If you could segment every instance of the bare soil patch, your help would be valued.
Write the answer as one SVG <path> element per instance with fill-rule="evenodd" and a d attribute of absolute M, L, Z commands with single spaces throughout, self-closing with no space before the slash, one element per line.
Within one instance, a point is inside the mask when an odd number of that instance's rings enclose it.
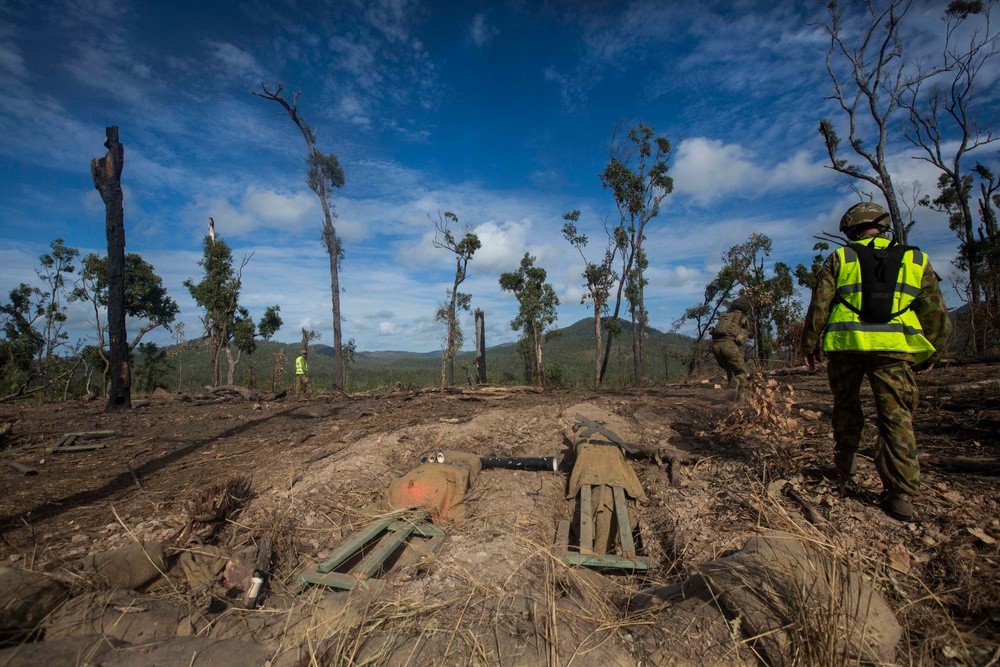
<path fill-rule="evenodd" d="M 190 539 L 192 503 L 232 480 L 249 480 L 249 494 L 196 546 L 217 548 L 235 565 L 266 541 L 273 547 L 263 608 L 244 612 L 239 576 L 228 571 L 207 589 L 191 590 L 179 578 L 144 593 L 190 609 L 188 635 L 247 641 L 268 648 L 279 664 L 356 664 L 518 664 L 635 665 L 661 660 L 648 631 L 663 617 L 626 614 L 628 598 L 646 587 L 680 582 L 700 565 L 740 548 L 749 537 L 771 529 L 829 546 L 861 573 L 888 601 L 905 629 L 898 662 L 913 664 L 996 664 L 1000 631 L 1000 484 L 996 468 L 1000 455 L 1000 386 L 995 365 L 962 365 L 921 376 L 922 404 L 916 421 L 925 495 L 918 505 L 918 520 L 905 525 L 885 516 L 874 503 L 881 488 L 871 458 L 861 457 L 859 477 L 845 485 L 833 469 L 829 394 L 824 373 L 774 375 L 747 404 L 735 405 L 727 390 L 711 382 L 633 391 L 546 390 L 491 388 L 402 392 L 379 397 L 315 396 L 305 400 L 199 402 L 172 396 L 149 399 L 129 414 L 105 415 L 103 401 L 0 405 L 0 424 L 11 423 L 0 461 L 0 564 L 50 574 L 81 595 L 86 588 L 75 565 L 81 558 L 141 542 L 165 542 L 172 557 L 198 550 Z M 567 473 L 484 470 L 468 492 L 465 520 L 449 524 L 437 554 L 405 553 L 373 591 L 339 592 L 315 586 L 295 596 L 295 569 L 328 555 L 345 538 L 374 520 L 375 506 L 390 482 L 414 468 L 427 451 L 458 450 L 485 456 L 567 455 L 574 418 L 581 410 L 597 416 L 625 440 L 650 448 L 666 442 L 680 456 L 672 486 L 669 467 L 646 457 L 630 459 L 649 498 L 640 518 L 641 547 L 654 564 L 648 575 L 622 575 L 567 567 L 552 555 L 557 523 L 574 512 L 565 495 Z M 48 453 L 68 432 L 113 432 L 85 442 L 105 444 L 102 450 Z M 6 463 L 17 462 L 38 472 L 27 476 Z"/>

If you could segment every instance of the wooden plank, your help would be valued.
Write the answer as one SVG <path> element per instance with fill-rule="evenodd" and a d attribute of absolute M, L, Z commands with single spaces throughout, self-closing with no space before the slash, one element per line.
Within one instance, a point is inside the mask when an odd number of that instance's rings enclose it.
<path fill-rule="evenodd" d="M 92 444 L 88 445 L 75 445 L 51 447 L 47 450 L 49 454 L 87 451 L 91 451 L 103 449 L 108 445 L 105 444 Z"/>
<path fill-rule="evenodd" d="M 627 558 L 631 558 L 636 555 L 636 551 L 632 534 L 627 502 L 622 487 L 616 486 L 612 487 L 619 534 L 620 555 Z"/>
<path fill-rule="evenodd" d="M 319 573 L 314 570 L 306 570 L 296 575 L 299 584 L 295 592 L 300 593 L 309 585 L 318 585 L 345 590 L 351 590 L 355 588 L 360 588 L 368 589 L 376 587 L 376 582 L 372 582 L 362 581 L 353 575 L 333 572 L 323 574 Z"/>
<path fill-rule="evenodd" d="M 585 484 L 581 486 L 579 494 L 580 521 L 579 532 L 580 539 L 579 550 L 581 554 L 594 554 L 594 548 L 592 494 L 591 485 Z"/>
<path fill-rule="evenodd" d="M 60 448 L 72 444 L 76 439 L 76 435 L 72 434 L 65 434 L 52 448 Z"/>
<path fill-rule="evenodd" d="M 569 553 L 569 535 L 571 522 L 568 520 L 563 520 L 559 522 L 557 529 L 556 548 L 557 556 L 561 556 Z"/>
<path fill-rule="evenodd" d="M 114 436 L 115 432 L 112 430 L 104 430 L 100 431 L 91 431 L 68 433 L 66 434 L 67 438 L 71 436 L 75 438 L 86 439 L 94 439 Z"/>
<path fill-rule="evenodd" d="M 436 553 L 441 546 L 441 544 L 444 540 L 444 532 L 439 535 L 436 535 L 419 546 L 421 548 L 432 553 Z"/>
<path fill-rule="evenodd" d="M 387 532 L 372 551 L 368 553 L 362 561 L 351 571 L 358 577 L 364 579 L 370 578 L 381 568 L 383 564 L 413 533 L 415 527 L 412 523 L 399 530 Z"/>
<path fill-rule="evenodd" d="M 644 557 L 628 558 L 621 557 L 614 554 L 589 555 L 569 553 L 562 557 L 563 562 L 570 564 L 596 568 L 607 568 L 633 570 L 648 570 L 650 567 L 649 559 Z"/>
<path fill-rule="evenodd" d="M 427 521 L 427 513 L 421 512 L 410 518 L 398 519 L 390 524 L 387 528 L 388 530 L 395 531 L 402 529 L 409 525 L 414 526 L 413 534 L 423 537 L 434 537 L 440 535 L 444 535 L 444 531 Z"/>
<path fill-rule="evenodd" d="M 389 526 L 395 519 L 394 517 L 387 517 L 370 525 L 364 529 L 354 534 L 328 557 L 316 566 L 316 571 L 320 573 L 327 573 L 335 569 L 364 547 L 370 541 Z"/>
<path fill-rule="evenodd" d="M 38 474 L 37 471 L 25 465 L 14 461 L 10 461 L 6 464 L 13 469 L 27 476 L 33 476 Z"/>
<path fill-rule="evenodd" d="M 5 450 L 0 453 L 0 458 L 4 458 L 22 453 L 24 448 L 12 448 L 14 449 Z"/>

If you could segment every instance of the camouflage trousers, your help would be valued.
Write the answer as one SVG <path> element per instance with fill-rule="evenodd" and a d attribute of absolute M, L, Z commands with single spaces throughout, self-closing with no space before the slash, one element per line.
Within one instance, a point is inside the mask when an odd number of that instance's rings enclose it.
<path fill-rule="evenodd" d="M 296 374 L 294 382 L 293 391 L 294 395 L 301 395 L 303 394 L 308 395 L 310 390 L 311 384 L 308 374 Z"/>
<path fill-rule="evenodd" d="M 921 484 L 912 417 L 918 403 L 918 393 L 915 377 L 909 362 L 872 353 L 833 352 L 828 354 L 828 376 L 834 399 L 832 421 L 836 451 L 855 452 L 861 447 L 864 418 L 860 395 L 861 384 L 866 374 L 875 398 L 879 439 L 875 461 L 879 476 L 886 490 L 914 495 Z"/>
<path fill-rule="evenodd" d="M 733 379 L 736 378 L 736 389 L 738 390 L 747 383 L 748 372 L 741 349 L 734 340 L 726 338 L 713 341 L 710 349 L 718 364 L 727 374 L 727 382 L 732 386 Z"/>

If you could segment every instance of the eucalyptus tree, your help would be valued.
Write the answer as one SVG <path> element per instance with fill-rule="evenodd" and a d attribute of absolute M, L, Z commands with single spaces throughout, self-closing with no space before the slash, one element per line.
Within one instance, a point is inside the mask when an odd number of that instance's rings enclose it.
<path fill-rule="evenodd" d="M 262 83 L 262 91 L 252 94 L 279 104 L 284 110 L 281 114 L 289 117 L 300 131 L 307 145 L 307 184 L 319 198 L 323 212 L 322 238 L 329 258 L 330 267 L 333 323 L 333 352 L 334 370 L 333 385 L 339 389 L 344 390 L 344 363 L 343 358 L 339 277 L 340 263 L 344 256 L 343 247 L 333 222 L 337 215 L 332 199 L 333 190 L 345 185 L 345 176 L 337 156 L 332 153 L 323 153 L 318 149 L 315 132 L 298 113 L 297 104 L 298 92 L 293 94 L 291 103 L 282 95 L 284 87 L 280 82 L 274 92 Z"/>
<path fill-rule="evenodd" d="M 183 284 L 203 311 L 201 319 L 209 346 L 212 386 L 219 386 L 219 367 L 221 354 L 232 337 L 239 306 L 238 299 L 242 284 L 242 271 L 250 260 L 245 255 L 239 267 L 234 269 L 232 250 L 222 238 L 210 233 L 203 240 L 203 257 L 198 263 L 203 269 L 203 279 L 197 283 L 188 278 Z"/>
<path fill-rule="evenodd" d="M 235 371 L 240 362 L 244 352 L 251 357 L 256 350 L 258 337 L 264 340 L 270 340 L 281 327 L 283 322 L 280 316 L 280 306 L 275 305 L 266 308 L 260 320 L 256 323 L 252 319 L 248 310 L 244 307 L 239 307 L 233 323 L 231 344 L 225 347 L 227 358 L 227 384 L 233 385 L 234 381 Z M 251 363 L 251 367 L 248 373 L 251 379 L 247 384 L 253 389 L 255 384 L 255 372 Z M 232 351 L 236 347 L 236 354 L 234 358 Z"/>
<path fill-rule="evenodd" d="M 688 322 L 695 324 L 695 339 L 692 344 L 690 356 L 687 360 L 688 368 L 686 378 L 690 378 L 708 353 L 706 339 L 721 310 L 732 300 L 734 289 L 738 286 L 732 265 L 726 263 L 721 268 L 715 278 L 706 285 L 701 304 L 687 308 L 682 316 L 673 322 L 674 330 L 678 329 Z"/>
<path fill-rule="evenodd" d="M 45 316 L 47 301 L 39 288 L 22 282 L 18 287 L 10 290 L 8 301 L 0 305 L 0 369 L 2 373 L 0 380 L 0 393 L 5 395 L 13 391 L 23 392 L 38 372 L 36 359 L 44 349 L 44 338 L 35 325 Z"/>
<path fill-rule="evenodd" d="M 612 191 L 620 218 L 619 223 L 611 233 L 612 242 L 624 249 L 622 279 L 619 286 L 613 319 L 617 318 L 623 293 L 628 302 L 632 325 L 634 376 L 636 386 L 642 385 L 645 362 L 643 343 L 648 314 L 644 305 L 644 291 L 648 281 L 644 275 L 649 262 L 643 247 L 646 225 L 659 214 L 661 201 L 673 191 L 673 180 L 668 174 L 668 164 L 672 151 L 670 142 L 666 137 L 656 136 L 652 127 L 641 122 L 627 130 L 625 139 L 620 137 L 623 126 L 619 124 L 612 137 L 609 148 L 609 161 L 600 175 L 603 187 Z M 602 378 L 610 353 L 612 340 L 609 335 L 602 365 Z"/>
<path fill-rule="evenodd" d="M 502 273 L 499 280 L 501 290 L 513 293 L 519 304 L 518 314 L 511 322 L 511 329 L 522 332 L 522 340 L 532 348 L 534 358 L 533 372 L 535 381 L 540 387 L 544 386 L 543 344 L 547 332 L 557 319 L 556 307 L 560 304 L 551 284 L 545 282 L 547 274 L 543 268 L 534 266 L 535 258 L 526 252 L 517 271 Z"/>
<path fill-rule="evenodd" d="M 68 288 L 67 277 L 76 271 L 74 263 L 79 255 L 78 249 L 67 246 L 62 238 L 58 238 L 50 243 L 51 252 L 42 254 L 39 258 L 40 268 L 36 269 L 36 274 L 44 285 L 42 292 L 45 298 L 45 311 L 42 318 L 42 333 L 44 348 L 41 354 L 41 361 L 46 365 L 51 363 L 56 350 L 68 340 L 68 334 L 62 330 L 67 319 L 66 310 L 63 300 L 69 300 L 70 292 Z"/>
<path fill-rule="evenodd" d="M 584 268 L 582 275 L 587 293 L 580 301 L 584 303 L 589 299 L 593 306 L 595 335 L 594 372 L 594 388 L 600 387 L 602 379 L 601 351 L 602 347 L 602 316 L 606 311 L 611 289 L 618 280 L 618 276 L 613 267 L 619 247 L 609 240 L 601 262 L 595 263 L 587 259 L 584 250 L 588 243 L 588 237 L 580 232 L 576 226 L 580 217 L 580 210 L 575 210 L 564 215 L 565 224 L 562 229 L 563 235 L 572 246 L 576 248 L 584 262 Z"/>
<path fill-rule="evenodd" d="M 179 311 L 179 306 L 168 294 L 161 277 L 155 273 L 155 268 L 136 253 L 127 253 L 124 258 L 124 309 L 127 316 L 145 321 L 127 346 L 129 352 L 134 351 L 146 334 L 161 326 L 169 329 Z M 104 315 L 109 305 L 108 276 L 108 258 L 91 252 L 82 259 L 80 272 L 70 299 L 90 302 L 92 307 L 99 353 L 105 365 L 105 373 L 109 362 L 108 352 L 107 321 Z"/>
<path fill-rule="evenodd" d="M 435 319 L 446 325 L 445 344 L 442 354 L 441 383 L 443 387 L 454 383 L 454 361 L 456 354 L 463 344 L 464 338 L 459 319 L 459 311 L 469 311 L 471 306 L 471 294 L 459 292 L 459 286 L 466 280 L 468 263 L 481 246 L 481 241 L 468 224 L 464 225 L 461 239 L 457 238 L 450 226 L 458 224 L 458 218 L 453 212 L 444 212 L 443 215 L 439 213 L 435 226 L 436 232 L 433 242 L 434 247 L 447 250 L 455 256 L 456 266 L 453 287 L 447 291 L 446 301 L 436 310 Z"/>
<path fill-rule="evenodd" d="M 234 267 L 232 251 L 228 244 L 219 236 L 212 232 L 204 238 L 203 258 L 198 262 L 204 272 L 202 280 L 196 283 L 190 278 L 183 283 L 203 311 L 201 318 L 209 344 L 212 386 L 219 386 L 219 366 L 221 354 L 225 351 L 228 363 L 227 384 L 232 384 L 235 370 L 244 351 L 252 354 L 256 346 L 256 336 L 270 338 L 282 324 L 278 305 L 267 308 L 259 324 L 255 325 L 248 310 L 239 304 L 239 297 L 242 286 L 242 273 L 252 256 L 244 256 L 238 268 Z M 233 346 L 237 351 L 235 358 L 232 352 Z"/>

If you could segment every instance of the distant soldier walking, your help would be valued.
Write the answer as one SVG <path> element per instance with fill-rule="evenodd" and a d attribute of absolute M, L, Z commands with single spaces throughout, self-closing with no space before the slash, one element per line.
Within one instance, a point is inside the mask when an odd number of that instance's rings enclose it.
<path fill-rule="evenodd" d="M 748 371 L 744 360 L 742 348 L 751 336 L 749 330 L 750 324 L 747 317 L 750 307 L 749 301 L 741 296 L 734 300 L 726 313 L 722 314 L 711 333 L 712 337 L 711 351 L 718 364 L 727 374 L 727 384 L 732 388 L 735 378 L 735 390 L 738 397 L 745 390 L 748 377 Z"/>
<path fill-rule="evenodd" d="M 904 522 L 913 518 L 913 497 L 918 491 L 920 479 L 912 415 L 919 401 L 915 373 L 930 370 L 953 330 L 936 275 L 926 254 L 915 247 L 901 245 L 883 236 L 890 226 L 889 214 L 880 205 L 865 202 L 850 207 L 840 221 L 840 231 L 852 241 L 829 256 L 820 269 L 805 321 L 801 345 L 808 369 L 813 370 L 821 347 L 828 355 L 828 376 L 834 399 L 832 419 L 835 443 L 834 461 L 837 468 L 848 478 L 856 473 L 855 455 L 861 446 L 864 420 L 859 386 L 867 375 L 875 398 L 879 436 L 875 464 L 884 488 L 881 505 L 887 514 Z"/>
<path fill-rule="evenodd" d="M 310 381 L 308 373 L 307 350 L 303 349 L 300 353 L 295 362 L 295 369 L 294 392 L 297 396 L 308 395 L 310 388 Z"/>

